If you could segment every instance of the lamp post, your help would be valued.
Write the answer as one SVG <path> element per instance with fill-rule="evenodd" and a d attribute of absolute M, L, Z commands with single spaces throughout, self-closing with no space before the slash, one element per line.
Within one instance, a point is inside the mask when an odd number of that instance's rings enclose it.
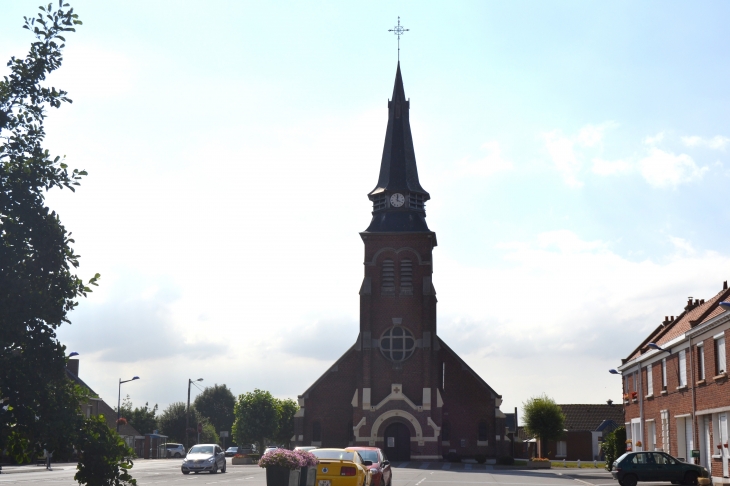
<path fill-rule="evenodd" d="M 189 416 L 190 400 L 190 396 L 191 384 L 195 381 L 199 382 L 204 380 L 200 378 L 196 380 L 189 379 L 188 382 L 187 398 L 186 419 L 186 435 L 185 433 L 186 441 L 186 450 L 189 446 Z"/>
<path fill-rule="evenodd" d="M 131 379 L 122 381 L 121 378 L 119 379 L 118 396 L 118 415 L 116 427 L 116 431 L 118 432 L 119 430 L 119 426 L 120 426 L 119 422 L 121 411 L 120 404 L 121 406 L 121 384 L 140 379 L 138 376 L 135 376 Z"/>
<path fill-rule="evenodd" d="M 75 352 L 71 352 L 67 357 L 67 358 L 71 358 L 75 356 L 79 356 L 79 353 L 74 351 Z"/>

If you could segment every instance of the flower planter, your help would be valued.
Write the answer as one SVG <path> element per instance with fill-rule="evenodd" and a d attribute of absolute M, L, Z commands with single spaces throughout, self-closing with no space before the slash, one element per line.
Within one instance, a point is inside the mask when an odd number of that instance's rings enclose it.
<path fill-rule="evenodd" d="M 233 457 L 232 460 L 232 465 L 250 465 L 254 463 L 254 462 L 251 458 L 247 457 Z"/>
<path fill-rule="evenodd" d="M 300 482 L 300 469 L 291 470 L 287 468 L 279 466 L 271 466 L 266 468 L 266 482 L 267 486 L 299 486 Z"/>
<path fill-rule="evenodd" d="M 301 467 L 300 481 L 299 486 L 316 486 L 316 480 L 317 466 L 313 467 Z"/>
<path fill-rule="evenodd" d="M 549 461 L 534 461 L 528 460 L 527 463 L 527 467 L 531 469 L 550 469 L 551 467 L 551 462 Z"/>

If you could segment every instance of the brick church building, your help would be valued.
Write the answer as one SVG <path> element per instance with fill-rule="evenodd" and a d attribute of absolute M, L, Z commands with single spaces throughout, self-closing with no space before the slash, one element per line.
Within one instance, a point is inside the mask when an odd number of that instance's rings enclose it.
<path fill-rule="evenodd" d="M 437 330 L 436 293 L 433 283 L 432 251 L 437 244 L 436 235 L 426 224 L 425 203 L 431 198 L 419 182 L 409 119 L 410 102 L 405 96 L 399 63 L 392 98 L 388 103 L 389 114 L 378 184 L 367 196 L 373 202 L 372 221 L 361 237 L 364 243 L 364 276 L 360 290 L 360 329 L 355 343 L 313 384 L 299 397 L 300 410 L 296 414 L 294 444 L 320 447 L 377 446 L 383 449 L 392 461 L 439 460 L 446 457 L 483 460 L 503 456 L 510 450 L 505 434 L 504 414 L 500 411 L 501 397 L 439 338 Z"/>

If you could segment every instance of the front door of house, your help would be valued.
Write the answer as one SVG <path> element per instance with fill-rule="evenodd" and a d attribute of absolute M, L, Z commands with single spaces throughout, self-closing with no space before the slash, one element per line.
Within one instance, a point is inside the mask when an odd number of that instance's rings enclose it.
<path fill-rule="evenodd" d="M 396 422 L 389 425 L 385 430 L 384 438 L 385 440 L 385 447 L 384 451 L 391 461 L 410 461 L 410 432 L 407 426 L 398 422 Z"/>
<path fill-rule="evenodd" d="M 722 459 L 723 477 L 728 477 L 729 474 L 728 469 L 728 433 L 727 414 L 723 413 L 719 415 L 719 430 L 721 450 Z"/>
<path fill-rule="evenodd" d="M 709 416 L 703 416 L 703 435 L 700 443 L 704 445 L 701 450 L 701 459 L 702 465 L 708 469 L 708 471 L 712 471 L 711 464 L 712 460 L 711 457 L 712 455 L 711 436 L 710 432 L 711 428 L 711 420 Z"/>

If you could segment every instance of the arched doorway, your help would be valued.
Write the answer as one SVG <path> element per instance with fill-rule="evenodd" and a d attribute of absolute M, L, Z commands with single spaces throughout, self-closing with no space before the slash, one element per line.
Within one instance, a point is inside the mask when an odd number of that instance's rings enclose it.
<path fill-rule="evenodd" d="M 394 422 L 387 427 L 384 434 L 385 446 L 384 451 L 390 461 L 410 461 L 410 440 L 411 436 L 410 431 L 407 426 L 399 422 Z"/>

